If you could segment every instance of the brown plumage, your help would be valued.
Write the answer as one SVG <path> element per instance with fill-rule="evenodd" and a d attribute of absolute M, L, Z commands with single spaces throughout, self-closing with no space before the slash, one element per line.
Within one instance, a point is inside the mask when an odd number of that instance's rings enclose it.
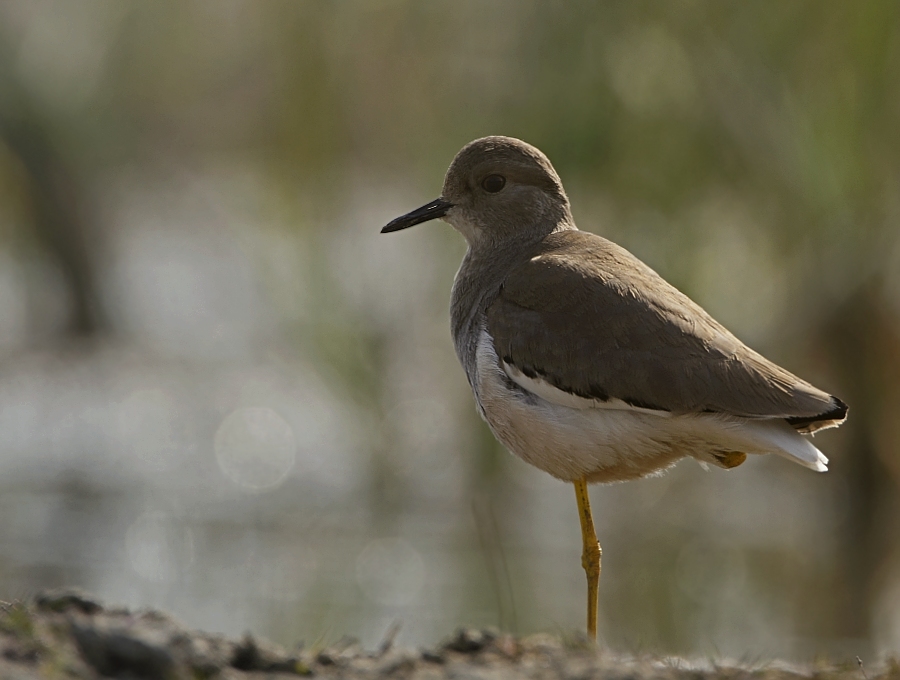
<path fill-rule="evenodd" d="M 776 453 L 823 472 L 828 460 L 797 432 L 806 434 L 844 422 L 848 406 L 751 350 L 701 308 L 626 250 L 601 237 L 577 230 L 561 180 L 547 158 L 537 148 L 509 137 L 487 137 L 467 144 L 450 164 L 440 199 L 391 222 L 382 231 L 394 231 L 441 217 L 463 234 L 469 246 L 454 283 L 451 299 L 451 327 L 457 352 L 469 380 L 480 412 L 500 441 L 526 461 L 564 480 L 617 481 L 643 476 L 665 468 L 684 456 L 727 468 L 739 464 L 733 453 Z"/>
<path fill-rule="evenodd" d="M 614 397 L 634 406 L 676 413 L 709 412 L 752 418 L 784 418 L 806 433 L 836 423 L 846 416 L 847 406 L 750 349 L 705 311 L 627 251 L 598 235 L 565 229 L 545 237 L 531 257 L 510 272 L 504 280 L 498 295 L 486 311 L 487 328 L 499 356 L 528 376 L 542 378 L 561 390 L 602 402 Z"/>
<path fill-rule="evenodd" d="M 535 147 L 509 137 L 487 137 L 470 143 L 459 152 L 447 172 L 441 197 L 383 227 L 385 233 L 441 217 L 464 235 L 469 247 L 456 277 L 451 296 L 451 328 L 457 354 L 469 380 L 479 411 L 497 438 L 524 461 L 575 485 L 584 547 L 583 562 L 588 578 L 588 633 L 595 636 L 600 555 L 589 504 L 587 483 L 622 481 L 657 473 L 687 456 L 727 470 L 741 465 L 749 454 L 775 453 L 817 471 L 827 471 L 827 458 L 800 434 L 840 424 L 847 416 L 847 405 L 752 351 L 700 307 L 624 249 L 599 236 L 577 231 L 562 183 L 548 159 Z"/>

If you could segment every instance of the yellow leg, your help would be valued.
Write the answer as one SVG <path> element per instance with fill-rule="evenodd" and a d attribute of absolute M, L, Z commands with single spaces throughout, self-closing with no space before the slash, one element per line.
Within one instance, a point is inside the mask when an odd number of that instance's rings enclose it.
<path fill-rule="evenodd" d="M 582 533 L 583 545 L 582 565 L 586 573 L 588 586 L 587 619 L 587 631 L 590 638 L 596 641 L 597 631 L 598 599 L 598 587 L 601 568 L 601 558 L 602 552 L 595 531 L 590 506 L 587 483 L 584 479 L 574 482 Z"/>

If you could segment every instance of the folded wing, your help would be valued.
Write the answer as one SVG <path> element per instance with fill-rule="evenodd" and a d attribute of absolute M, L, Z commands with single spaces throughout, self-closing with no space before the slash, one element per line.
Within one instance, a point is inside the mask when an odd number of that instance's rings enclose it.
<path fill-rule="evenodd" d="M 619 400 L 635 407 L 676 413 L 715 412 L 750 418 L 783 418 L 803 433 L 842 423 L 848 410 L 842 401 L 818 389 L 751 350 L 690 299 L 625 250 L 596 235 L 578 231 L 563 231 L 546 238 L 541 253 L 513 271 L 506 279 L 497 298 L 487 310 L 487 326 L 500 360 L 527 376 L 540 379 L 569 394 L 601 401 Z"/>

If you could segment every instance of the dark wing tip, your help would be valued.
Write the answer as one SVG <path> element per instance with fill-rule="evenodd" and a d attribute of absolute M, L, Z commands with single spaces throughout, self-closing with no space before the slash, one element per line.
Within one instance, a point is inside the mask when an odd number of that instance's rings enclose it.
<path fill-rule="evenodd" d="M 849 409 L 848 405 L 839 398 L 832 396 L 832 402 L 835 408 L 831 413 L 834 414 L 832 419 L 838 420 L 842 420 L 846 419 Z"/>
<path fill-rule="evenodd" d="M 802 417 L 786 418 L 787 422 L 802 433 L 811 433 L 816 431 L 816 430 L 839 425 L 846 419 L 849 408 L 847 404 L 837 397 L 832 396 L 831 401 L 832 409 L 812 417 Z"/>

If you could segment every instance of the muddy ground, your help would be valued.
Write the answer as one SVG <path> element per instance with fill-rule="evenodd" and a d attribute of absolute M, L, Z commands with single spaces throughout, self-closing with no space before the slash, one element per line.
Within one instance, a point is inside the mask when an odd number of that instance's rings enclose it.
<path fill-rule="evenodd" d="M 105 608 L 100 602 L 78 591 L 58 591 L 41 594 L 29 601 L 0 603 L 0 680 L 124 678 L 139 680 L 179 680 L 311 677 L 359 679 L 512 679 L 697 680 L 714 679 L 798 680 L 805 677 L 820 680 L 900 680 L 900 661 L 890 659 L 876 666 L 831 666 L 801 667 L 775 662 L 753 667 L 707 661 L 695 662 L 674 658 L 641 658 L 619 657 L 591 646 L 582 639 L 565 640 L 544 634 L 521 638 L 489 631 L 461 630 L 433 649 L 407 650 L 395 648 L 388 639 L 376 650 L 364 650 L 349 641 L 324 649 L 299 649 L 288 651 L 249 635 L 240 640 L 188 629 L 162 612 Z"/>

